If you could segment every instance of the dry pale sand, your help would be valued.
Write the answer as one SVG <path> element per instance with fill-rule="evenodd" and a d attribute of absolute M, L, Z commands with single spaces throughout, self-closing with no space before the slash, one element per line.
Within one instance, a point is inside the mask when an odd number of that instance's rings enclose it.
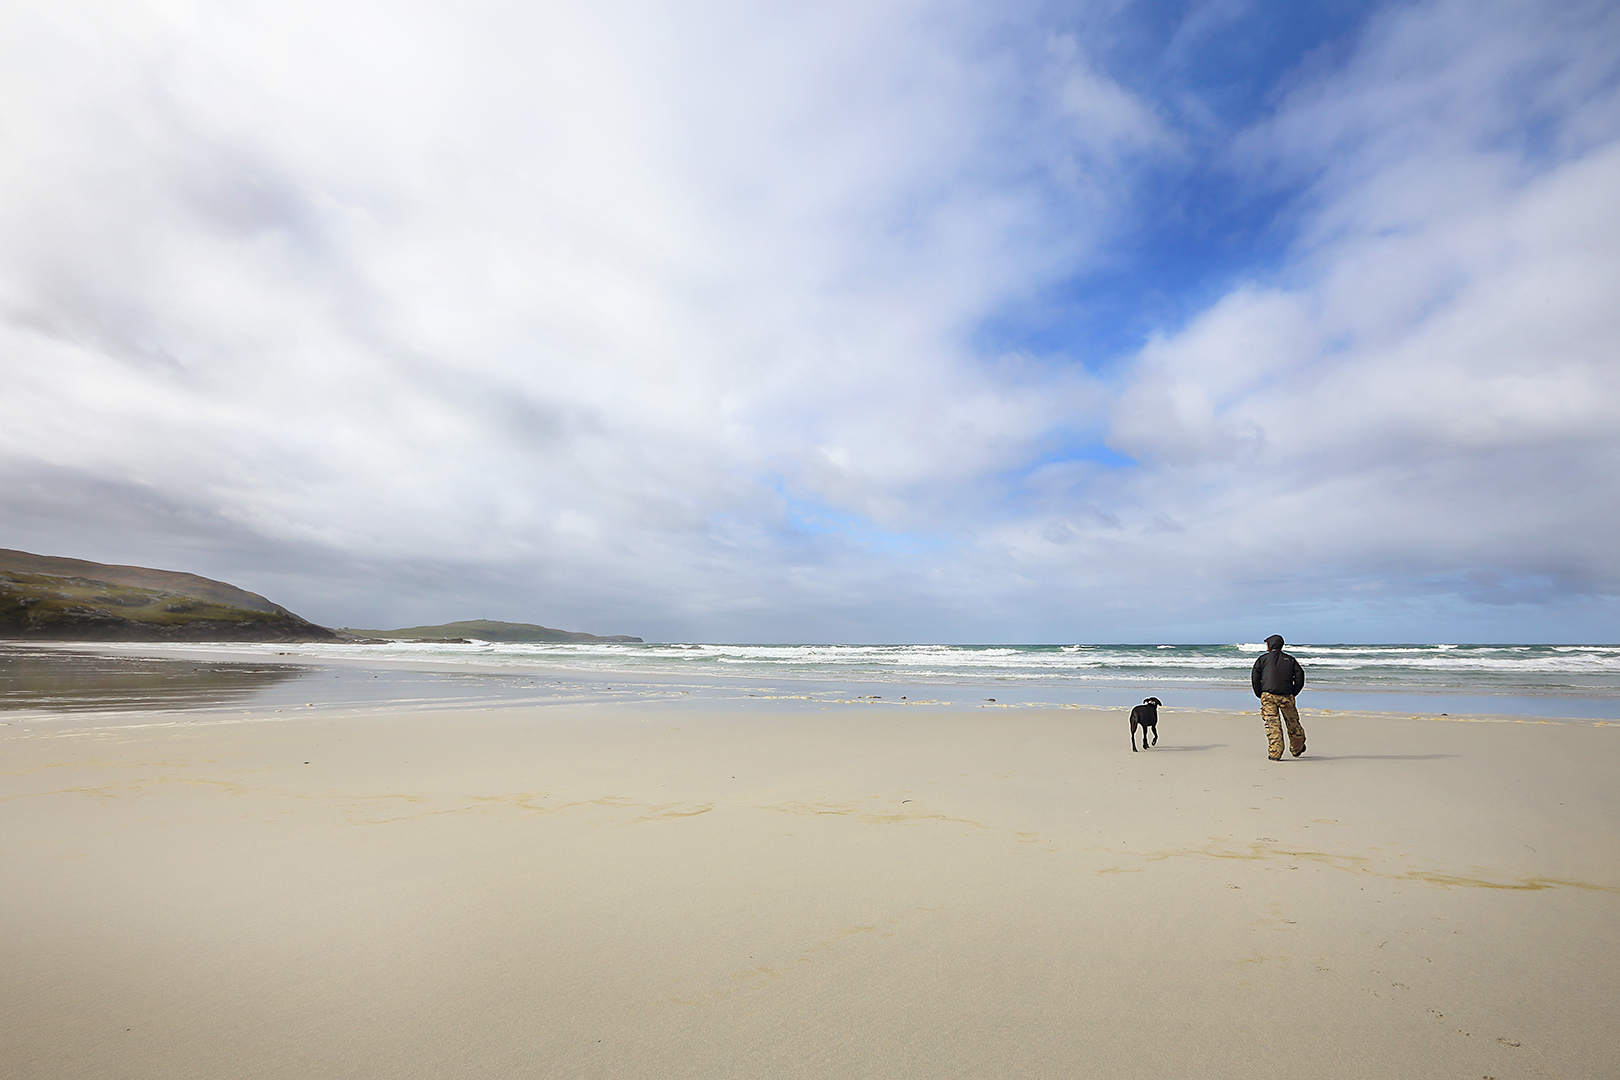
<path fill-rule="evenodd" d="M 1159 749 L 1132 755 L 1123 713 L 1081 710 L 699 709 L 653 705 L 360 716 L 313 712 L 272 722 L 93 730 L 65 725 L 2 727 L 0 1072 L 24 1078 L 681 1077 L 1561 1077 L 1620 1077 L 1620 794 L 1620 728 L 1580 723 L 1492 723 L 1307 715 L 1311 753 L 1270 764 L 1257 717 L 1165 711 Z"/>

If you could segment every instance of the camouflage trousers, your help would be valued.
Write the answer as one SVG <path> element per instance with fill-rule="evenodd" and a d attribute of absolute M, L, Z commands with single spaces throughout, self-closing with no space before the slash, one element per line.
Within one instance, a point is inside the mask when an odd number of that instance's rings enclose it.
<path fill-rule="evenodd" d="M 1268 740 L 1268 754 L 1273 759 L 1280 759 L 1284 750 L 1283 722 L 1286 721 L 1289 748 L 1296 757 L 1303 752 L 1306 744 L 1306 734 L 1300 723 L 1294 696 L 1263 692 L 1261 696 L 1261 713 Z"/>

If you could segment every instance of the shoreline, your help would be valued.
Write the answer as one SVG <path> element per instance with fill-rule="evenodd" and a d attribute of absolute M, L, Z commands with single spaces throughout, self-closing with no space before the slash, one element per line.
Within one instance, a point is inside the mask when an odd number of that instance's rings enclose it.
<path fill-rule="evenodd" d="M 138 667 L 143 660 L 174 662 L 165 685 L 183 711 L 301 706 L 307 703 L 370 708 L 537 704 L 681 697 L 716 704 L 772 700 L 845 705 L 867 700 L 926 702 L 944 708 L 1004 707 L 1127 710 L 1149 692 L 1168 703 L 1165 708 L 1243 712 L 1259 708 L 1246 687 L 1164 687 L 1149 680 L 1109 679 L 1083 684 L 1032 679 L 864 677 L 860 672 L 817 674 L 699 671 L 667 673 L 575 666 L 549 659 L 524 666 L 444 658 L 366 654 L 336 656 L 227 643 L 184 645 L 164 643 L 30 643 L 0 642 L 0 661 L 32 650 L 64 670 L 57 682 L 96 682 L 86 673 L 72 674 L 76 659 L 116 661 Z M 1345 713 L 1415 717 L 1529 718 L 1600 724 L 1620 722 L 1620 695 L 1574 691 L 1511 692 L 1399 688 L 1350 690 L 1308 687 L 1300 697 L 1301 713 L 1329 715 Z M 185 673 L 201 669 L 199 696 L 206 699 L 208 671 L 227 671 L 244 685 L 253 681 L 251 671 L 262 672 L 263 691 L 224 705 L 183 706 Z M 0 702 L 0 717 L 21 708 L 27 691 L 14 691 Z M 147 706 L 138 693 L 123 706 L 108 704 L 108 711 Z M 344 682 L 334 687 L 326 673 Z"/>

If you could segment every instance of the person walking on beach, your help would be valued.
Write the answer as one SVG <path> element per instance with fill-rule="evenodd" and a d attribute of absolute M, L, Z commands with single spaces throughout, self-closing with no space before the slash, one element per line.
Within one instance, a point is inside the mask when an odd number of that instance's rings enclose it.
<path fill-rule="evenodd" d="M 1283 651 L 1284 640 L 1279 634 L 1266 638 L 1267 652 L 1256 659 L 1252 671 L 1252 690 L 1261 703 L 1261 713 L 1267 735 L 1269 760 L 1281 760 L 1284 746 L 1282 720 L 1286 721 L 1289 746 L 1293 756 L 1299 757 L 1306 750 L 1306 734 L 1300 723 L 1295 701 L 1305 682 L 1304 670 L 1295 658 Z"/>

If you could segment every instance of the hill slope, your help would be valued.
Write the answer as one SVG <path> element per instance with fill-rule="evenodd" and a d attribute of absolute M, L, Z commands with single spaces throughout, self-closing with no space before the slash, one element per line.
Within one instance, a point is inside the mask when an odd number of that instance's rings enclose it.
<path fill-rule="evenodd" d="M 435 640 L 468 639 L 509 643 L 542 642 L 585 643 L 592 642 L 613 642 L 640 643 L 642 638 L 623 635 L 603 636 L 559 630 L 538 625 L 487 620 L 469 620 L 436 625 L 411 627 L 392 630 L 352 630 L 348 632 L 358 635 L 395 639 Z"/>
<path fill-rule="evenodd" d="M 0 637 L 46 640 L 327 640 L 338 636 L 259 595 L 228 584 L 192 574 L 40 555 L 0 548 Z"/>

